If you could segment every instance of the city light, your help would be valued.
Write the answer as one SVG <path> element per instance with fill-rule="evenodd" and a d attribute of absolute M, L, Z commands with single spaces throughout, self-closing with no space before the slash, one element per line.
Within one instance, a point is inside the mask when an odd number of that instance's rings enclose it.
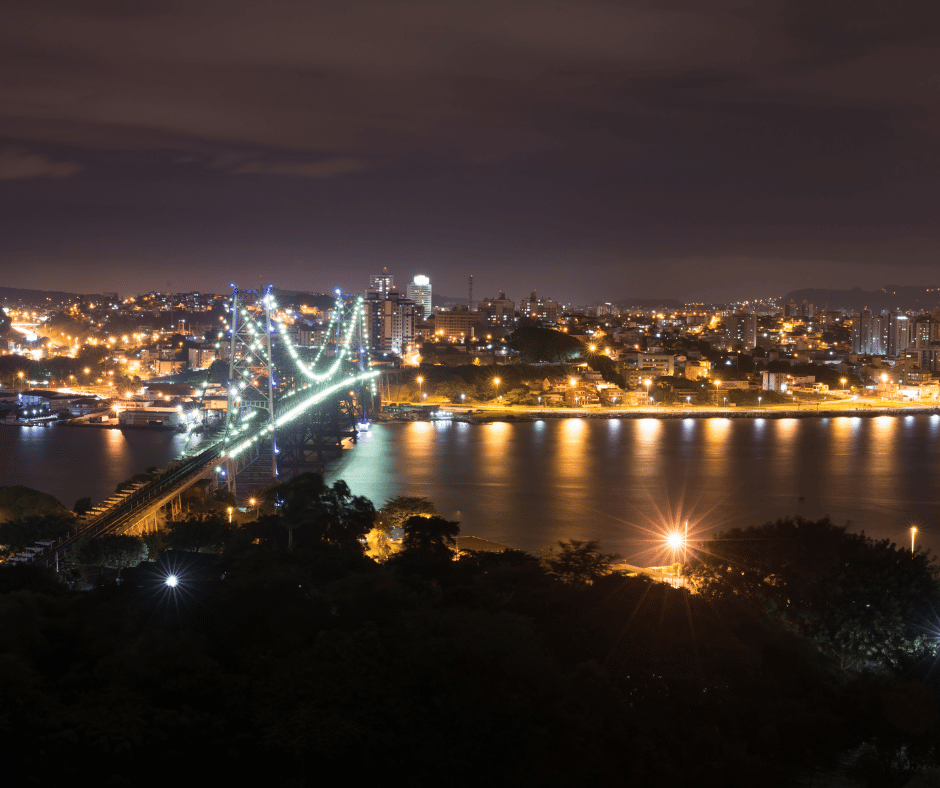
<path fill-rule="evenodd" d="M 165 585 L 171 588 L 174 588 L 178 586 L 179 582 L 177 575 L 171 574 L 166 577 L 165 581 Z"/>

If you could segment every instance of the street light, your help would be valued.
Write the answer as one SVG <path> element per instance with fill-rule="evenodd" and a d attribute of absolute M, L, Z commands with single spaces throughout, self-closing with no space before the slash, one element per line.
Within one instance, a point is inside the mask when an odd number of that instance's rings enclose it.
<path fill-rule="evenodd" d="M 256 507 L 256 518 L 257 518 L 259 511 L 258 513 L 257 501 L 255 498 L 251 498 L 250 500 L 249 498 L 249 505 L 253 507 Z"/>
<path fill-rule="evenodd" d="M 419 376 L 418 375 L 417 380 L 417 381 L 419 385 L 419 393 L 422 392 L 423 381 L 423 377 Z"/>
<path fill-rule="evenodd" d="M 911 530 L 911 542 L 912 556 L 915 548 L 915 537 L 918 530 L 916 526 L 912 526 L 910 530 Z"/>
<path fill-rule="evenodd" d="M 759 408 L 760 408 L 762 400 L 762 397 L 760 396 L 758 396 L 758 404 Z"/>
<path fill-rule="evenodd" d="M 227 510 L 228 514 L 228 518 L 230 525 L 232 522 L 233 507 L 228 507 Z"/>
<path fill-rule="evenodd" d="M 842 388 L 843 392 L 845 391 L 845 387 L 847 380 L 846 378 L 841 378 L 840 381 Z"/>

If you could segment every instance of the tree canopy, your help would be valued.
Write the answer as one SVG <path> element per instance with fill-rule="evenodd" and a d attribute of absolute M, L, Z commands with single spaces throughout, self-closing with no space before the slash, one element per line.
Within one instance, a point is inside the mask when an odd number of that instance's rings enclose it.
<path fill-rule="evenodd" d="M 521 326 L 508 339 L 508 346 L 519 353 L 519 360 L 525 363 L 531 363 L 543 361 L 554 362 L 564 362 L 576 357 L 584 351 L 584 345 L 578 340 L 563 332 L 537 326 Z"/>
<path fill-rule="evenodd" d="M 833 524 L 828 517 L 815 521 L 794 518 L 720 533 L 706 543 L 688 570 L 699 591 L 711 597 L 737 595 L 754 601 L 812 639 L 845 667 L 858 667 L 870 663 L 898 665 L 909 655 L 920 653 L 930 646 L 931 628 L 940 604 L 940 585 L 936 567 L 927 553 L 900 548 L 887 540 L 876 541 Z"/>

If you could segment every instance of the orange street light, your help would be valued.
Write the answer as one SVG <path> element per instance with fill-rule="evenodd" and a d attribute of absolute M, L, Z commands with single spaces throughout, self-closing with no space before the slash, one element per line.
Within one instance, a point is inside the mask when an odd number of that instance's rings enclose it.
<path fill-rule="evenodd" d="M 233 523 L 232 522 L 233 507 L 228 507 L 227 510 L 229 523 Z"/>
<path fill-rule="evenodd" d="M 912 526 L 910 530 L 911 530 L 911 542 L 912 556 L 915 549 L 915 537 L 918 530 L 916 526 Z"/>

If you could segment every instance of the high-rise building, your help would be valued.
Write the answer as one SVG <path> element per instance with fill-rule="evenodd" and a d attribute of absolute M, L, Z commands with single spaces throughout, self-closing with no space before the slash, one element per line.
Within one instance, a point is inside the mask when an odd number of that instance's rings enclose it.
<path fill-rule="evenodd" d="M 919 349 L 927 347 L 934 342 L 940 341 L 940 322 L 932 320 L 929 316 L 923 316 L 912 321 L 910 341 L 910 344 Z"/>
<path fill-rule="evenodd" d="M 383 273 L 370 276 L 368 291 L 381 293 L 383 296 L 395 288 L 394 279 L 394 275 L 389 274 L 384 270 Z"/>
<path fill-rule="evenodd" d="M 725 323 L 728 340 L 733 344 L 740 342 L 745 350 L 753 349 L 757 343 L 757 324 L 756 315 L 747 313 L 735 313 L 725 318 Z"/>
<path fill-rule="evenodd" d="M 887 354 L 891 357 L 899 357 L 911 344 L 911 321 L 907 315 L 900 314 L 891 312 L 888 317 L 888 331 Z"/>
<path fill-rule="evenodd" d="M 407 297 L 414 302 L 421 311 L 421 314 L 425 320 L 432 314 L 432 293 L 429 277 L 420 274 L 415 276 L 412 283 L 407 286 Z"/>
<path fill-rule="evenodd" d="M 370 343 L 373 352 L 391 352 L 401 355 L 410 351 L 414 342 L 415 328 L 415 304 L 412 300 L 404 298 L 396 289 L 383 294 L 378 291 L 369 291 L 366 302 L 368 308 Z"/>
<path fill-rule="evenodd" d="M 479 312 L 483 321 L 489 326 L 498 327 L 512 331 L 515 326 L 515 303 L 506 297 L 504 292 L 500 290 L 498 298 L 484 298 L 479 305 Z"/>
<path fill-rule="evenodd" d="M 887 354 L 888 336 L 888 319 L 879 314 L 876 315 L 865 309 L 862 313 L 853 315 L 852 338 L 852 352 L 857 353 L 883 356 Z"/>

